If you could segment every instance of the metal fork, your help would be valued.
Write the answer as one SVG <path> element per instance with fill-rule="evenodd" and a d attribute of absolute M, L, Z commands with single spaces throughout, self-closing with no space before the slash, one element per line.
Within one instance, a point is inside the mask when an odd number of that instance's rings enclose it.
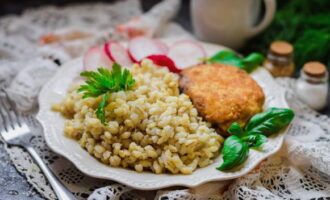
<path fill-rule="evenodd" d="M 13 102 L 9 98 L 7 93 L 4 89 L 0 89 L 5 96 L 0 97 L 0 119 L 3 123 L 0 127 L 0 134 L 6 143 L 12 145 L 18 145 L 25 148 L 30 154 L 38 165 L 44 174 L 47 178 L 56 195 L 59 200 L 72 200 L 76 199 L 74 195 L 68 190 L 66 188 L 56 177 L 46 165 L 30 143 L 33 136 L 31 130 L 29 126 L 26 122 L 26 116 L 21 113 L 17 111 L 16 107 Z"/>

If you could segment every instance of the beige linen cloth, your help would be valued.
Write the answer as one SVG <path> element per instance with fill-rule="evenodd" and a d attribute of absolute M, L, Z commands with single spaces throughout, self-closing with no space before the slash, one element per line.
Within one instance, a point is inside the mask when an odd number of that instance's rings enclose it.
<path fill-rule="evenodd" d="M 290 106 L 296 112 L 296 117 L 286 137 L 285 143 L 280 152 L 269 158 L 257 169 L 243 177 L 229 181 L 208 183 L 195 188 L 168 188 L 156 191 L 143 192 L 109 181 L 88 177 L 81 173 L 69 161 L 54 153 L 46 146 L 41 129 L 35 130 L 35 136 L 32 142 L 44 160 L 67 187 L 80 199 L 98 200 L 135 199 L 213 199 L 324 199 L 330 199 L 330 120 L 327 116 L 321 115 L 310 109 L 298 100 L 294 91 L 295 79 L 277 79 L 277 83 L 288 89 L 287 100 Z M 37 104 L 36 97 L 41 87 L 56 71 L 65 62 L 83 53 L 89 46 L 103 43 L 107 40 L 118 40 L 127 39 L 126 35 L 116 33 L 113 26 L 126 22 L 135 16 L 141 16 L 142 12 L 139 0 L 128 0 L 110 4 L 91 4 L 63 7 L 44 7 L 36 9 L 28 10 L 20 16 L 7 16 L 0 19 L 0 87 L 5 87 L 16 102 L 21 110 L 37 111 Z M 162 38 L 179 37 L 186 38 L 194 38 L 177 24 L 166 22 L 175 14 L 180 2 L 177 0 L 165 0 L 140 18 L 143 23 L 136 25 L 137 29 L 146 24 L 147 34 Z M 55 199 L 55 195 L 42 174 L 27 153 L 17 147 L 6 147 L 7 152 L 18 171 L 24 175 L 32 186 L 46 199 Z M 60 42 L 47 45 L 39 45 L 38 41 L 40 37 L 48 33 L 64 34 L 73 30 L 83 32 L 92 36 L 87 38 Z"/>

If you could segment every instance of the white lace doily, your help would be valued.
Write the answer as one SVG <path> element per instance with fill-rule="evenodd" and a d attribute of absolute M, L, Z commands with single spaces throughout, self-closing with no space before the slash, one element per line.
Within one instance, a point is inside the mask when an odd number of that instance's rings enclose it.
<path fill-rule="evenodd" d="M 67 160 L 51 152 L 44 142 L 41 128 L 36 128 L 32 143 L 47 164 L 68 188 L 80 199 L 100 200 L 111 199 L 141 199 L 152 198 L 164 200 L 169 199 L 278 199 L 330 199 L 330 120 L 327 116 L 321 115 L 308 108 L 298 100 L 294 92 L 295 79 L 277 79 L 278 83 L 288 89 L 287 99 L 291 108 L 296 112 L 296 117 L 287 135 L 285 144 L 281 151 L 264 162 L 259 169 L 243 177 L 230 181 L 209 183 L 196 188 L 171 188 L 150 192 L 137 191 L 125 186 L 109 181 L 88 177 L 81 173 Z M 27 11 L 21 16 L 10 16 L 0 19 L 0 87 L 5 87 L 22 110 L 33 110 L 37 109 L 36 98 L 40 88 L 58 68 L 64 62 L 82 53 L 84 49 L 91 45 L 100 43 L 107 39 L 120 39 L 111 31 L 114 25 L 125 22 L 135 16 L 139 16 L 142 12 L 138 0 L 127 0 L 112 4 L 90 4 L 60 8 L 52 7 L 45 7 Z M 7 152 L 18 171 L 22 173 L 39 193 L 47 199 L 55 199 L 55 195 L 42 174 L 29 155 L 19 147 L 6 147 Z M 45 34 L 60 29 L 73 29 L 82 30 L 98 35 L 92 39 L 81 41 L 75 41 L 58 45 L 38 46 L 38 39 Z M 176 24 L 164 25 L 160 36 L 165 37 L 172 36 L 186 38 L 191 36 Z M 167 4 L 158 5 L 157 11 L 151 11 L 149 15 L 159 15 L 161 19 L 166 21 L 173 13 L 169 5 L 177 7 L 177 0 L 167 0 Z"/>

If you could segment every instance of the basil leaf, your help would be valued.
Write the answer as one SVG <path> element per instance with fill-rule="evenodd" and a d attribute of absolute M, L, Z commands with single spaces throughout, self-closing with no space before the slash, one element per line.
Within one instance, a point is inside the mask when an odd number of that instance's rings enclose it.
<path fill-rule="evenodd" d="M 224 51 L 220 51 L 211 57 L 203 61 L 207 61 L 213 63 L 220 63 L 235 66 L 246 71 L 250 73 L 251 72 L 257 67 L 263 63 L 264 58 L 261 54 L 257 53 L 251 53 L 250 55 L 243 59 L 233 52 L 228 50 L 222 50 Z"/>
<path fill-rule="evenodd" d="M 215 169 L 219 170 L 229 170 L 241 164 L 246 160 L 248 156 L 249 150 L 248 144 L 244 142 L 238 137 L 234 135 L 227 137 L 224 143 L 223 150 L 222 148 L 223 160 L 224 161 L 220 166 Z"/>
<path fill-rule="evenodd" d="M 245 66 L 245 70 L 249 73 L 251 72 L 263 63 L 264 57 L 264 56 L 258 53 L 252 53 L 250 54 L 242 60 L 243 65 Z"/>
<path fill-rule="evenodd" d="M 227 130 L 227 132 L 231 134 L 231 135 L 235 135 L 239 137 L 243 137 L 245 134 L 245 133 L 241 127 L 237 122 L 233 122 L 235 123 L 232 123 L 230 127 Z"/>
<path fill-rule="evenodd" d="M 245 66 L 243 65 L 241 60 L 239 59 L 227 59 L 229 60 L 224 60 L 217 63 L 220 63 L 225 64 L 238 67 L 239 68 L 245 70 Z"/>
<path fill-rule="evenodd" d="M 98 117 L 103 125 L 107 125 L 107 123 L 105 121 L 105 111 L 104 109 L 106 105 L 108 98 L 109 94 L 107 93 L 105 93 L 102 98 L 102 99 L 97 108 L 95 113 L 97 117 Z"/>
<path fill-rule="evenodd" d="M 257 114 L 252 117 L 248 123 L 245 128 L 245 131 L 247 131 L 249 135 L 252 134 L 263 134 L 267 136 L 271 136 L 270 135 L 278 132 L 286 126 L 292 121 L 294 117 L 294 113 L 292 110 L 283 108 L 271 108 L 262 113 Z"/>
<path fill-rule="evenodd" d="M 261 134 L 253 134 L 251 135 L 250 135 L 242 137 L 242 139 L 243 141 L 248 143 L 249 147 L 258 147 L 262 144 L 268 141 L 267 137 Z"/>
<path fill-rule="evenodd" d="M 238 59 L 240 58 L 232 51 L 227 50 L 223 50 L 218 52 L 208 59 L 208 61 L 213 62 L 219 62 L 224 60 L 235 59 L 235 58 Z"/>
<path fill-rule="evenodd" d="M 226 50 L 222 50 L 224 51 L 220 51 L 208 59 L 206 60 L 212 63 L 219 63 L 231 65 L 236 66 L 242 69 L 244 68 L 244 64 L 243 66 L 241 59 L 232 51 Z"/>

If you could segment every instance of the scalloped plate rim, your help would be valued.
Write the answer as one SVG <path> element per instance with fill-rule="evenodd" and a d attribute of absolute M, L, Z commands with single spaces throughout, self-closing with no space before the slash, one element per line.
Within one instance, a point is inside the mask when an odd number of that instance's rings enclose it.
<path fill-rule="evenodd" d="M 136 189 L 145 190 L 151 190 L 174 186 L 179 186 L 194 187 L 209 182 L 227 180 L 237 178 L 245 175 L 255 168 L 263 160 L 279 151 L 283 143 L 284 135 L 289 127 L 277 134 L 275 138 L 277 140 L 276 147 L 271 149 L 269 153 L 264 153 L 256 160 L 246 168 L 235 171 L 233 175 L 222 177 L 216 175 L 220 171 L 214 170 L 214 174 L 213 174 L 207 178 L 203 177 L 200 179 L 196 178 L 192 181 L 190 181 L 196 171 L 189 175 L 178 175 L 164 174 L 166 177 L 171 176 L 178 181 L 165 182 L 160 179 L 157 182 L 157 176 L 159 179 L 159 175 L 150 173 L 139 173 L 132 170 L 125 170 L 134 175 L 152 174 L 152 177 L 156 177 L 155 180 L 148 183 L 138 180 L 132 181 L 132 176 L 128 179 L 119 175 L 122 168 L 114 168 L 103 164 L 95 159 L 98 165 L 105 166 L 113 171 L 119 171 L 119 174 L 113 174 L 98 172 L 85 165 L 78 156 L 65 152 L 65 148 L 61 147 L 61 145 L 52 140 L 56 133 L 50 129 L 52 129 L 47 117 L 47 112 L 51 112 L 49 103 L 46 99 L 48 98 L 49 92 L 48 88 L 52 88 L 58 79 L 59 76 L 67 71 L 69 67 L 75 63 L 81 63 L 81 58 L 77 58 L 64 64 L 58 71 L 54 77 L 47 83 L 45 84 L 40 93 L 38 98 L 40 107 L 37 117 L 43 128 L 46 142 L 49 147 L 55 152 L 70 160 L 80 171 L 87 175 L 92 177 L 113 180 Z M 259 84 L 258 80 L 267 80 L 263 83 L 278 89 L 276 98 L 282 103 L 281 107 L 289 107 L 285 99 L 285 90 L 280 87 L 266 70 L 260 68 L 250 75 L 256 79 Z M 217 45 L 206 43 L 202 43 L 205 48 L 208 52 L 214 52 L 221 49 L 228 49 L 228 48 Z M 177 176 L 183 177 L 188 180 L 178 180 L 173 177 L 179 177 Z M 176 40 L 163 40 L 168 43 L 172 43 Z M 206 168 L 201 168 L 197 170 L 202 170 Z M 63 138 L 66 138 L 62 132 Z M 269 76 L 265 78 L 261 76 Z M 225 174 L 229 173 L 220 172 Z M 80 148 L 84 151 L 86 150 Z"/>

